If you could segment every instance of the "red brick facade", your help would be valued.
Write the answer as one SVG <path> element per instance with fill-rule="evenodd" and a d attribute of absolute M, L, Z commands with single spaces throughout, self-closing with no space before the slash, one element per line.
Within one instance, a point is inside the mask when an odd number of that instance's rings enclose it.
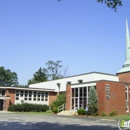
<path fill-rule="evenodd" d="M 101 114 L 103 112 L 107 113 L 107 114 L 113 110 L 117 110 L 118 114 L 121 115 L 126 114 L 126 103 L 125 88 L 125 84 L 123 83 L 116 82 L 104 81 L 100 81 L 96 83 L 96 90 L 98 94 L 98 105 L 99 113 Z M 110 99 L 107 99 L 106 96 L 106 84 L 109 84 L 110 88 Z"/>
<path fill-rule="evenodd" d="M 122 72 L 124 73 L 119 73 L 117 74 L 120 82 L 126 82 L 130 83 L 130 72 Z"/>
<path fill-rule="evenodd" d="M 11 99 L 5 99 L 3 105 L 3 110 L 8 110 L 8 106 L 9 108 L 10 104 L 14 104 L 15 102 L 15 90 L 13 89 L 7 89 L 6 92 L 6 96 L 10 98 Z"/>
<path fill-rule="evenodd" d="M 70 110 L 71 106 L 71 96 L 72 98 L 71 92 L 72 88 L 71 90 L 71 86 L 72 85 L 68 84 L 66 86 L 66 110 Z"/>
<path fill-rule="evenodd" d="M 57 93 L 55 92 L 49 92 L 49 106 L 55 99 L 56 101 Z"/>

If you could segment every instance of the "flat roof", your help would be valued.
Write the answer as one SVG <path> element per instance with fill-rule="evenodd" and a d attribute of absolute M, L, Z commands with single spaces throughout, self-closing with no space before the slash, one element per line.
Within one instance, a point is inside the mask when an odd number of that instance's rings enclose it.
<path fill-rule="evenodd" d="M 55 89 L 45 89 L 37 88 L 33 88 L 19 87 L 12 87 L 0 86 L 0 88 L 5 89 L 9 89 L 22 90 L 27 90 L 40 91 L 46 91 L 55 92 Z"/>
<path fill-rule="evenodd" d="M 64 77 L 63 78 L 51 80 L 45 81 L 44 82 L 44 83 L 46 82 L 57 81 L 55 80 L 65 79 L 78 76 L 87 75 L 96 73 L 97 74 L 101 74 L 113 76 L 117 77 L 117 75 L 115 74 L 111 74 L 100 72 L 92 71 L 94 72 L 90 72 L 76 75 Z M 29 84 L 32 85 L 42 83 L 43 83 L 43 82 L 38 82 L 40 83 Z"/>

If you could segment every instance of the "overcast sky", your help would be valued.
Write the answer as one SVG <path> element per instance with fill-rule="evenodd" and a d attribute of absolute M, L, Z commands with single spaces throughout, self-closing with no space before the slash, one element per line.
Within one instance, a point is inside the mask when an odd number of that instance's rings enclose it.
<path fill-rule="evenodd" d="M 45 64 L 48 60 L 61 60 L 64 67 L 68 67 L 68 75 L 73 75 L 85 73 L 94 71 L 106 73 L 115 74 L 121 69 L 124 63 L 125 59 L 125 22 L 126 16 L 130 26 L 130 0 L 123 0 L 123 6 L 118 8 L 116 14 L 113 9 L 108 8 L 103 4 L 96 3 L 96 0 L 62 0 L 61 2 L 57 2 L 57 0 L 0 0 L 0 66 L 4 66 L 5 68 L 15 72 L 18 74 L 19 83 L 24 85 L 27 84 L 28 79 L 32 78 L 34 73 L 41 67 L 46 67 Z"/>

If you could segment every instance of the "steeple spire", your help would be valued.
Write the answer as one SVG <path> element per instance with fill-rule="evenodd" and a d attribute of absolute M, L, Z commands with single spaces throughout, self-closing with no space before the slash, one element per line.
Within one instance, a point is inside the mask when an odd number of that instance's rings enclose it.
<path fill-rule="evenodd" d="M 120 73 L 126 72 L 130 71 L 130 37 L 128 25 L 127 18 L 126 21 L 126 57 L 125 62 L 122 69 L 117 73 Z"/>
<path fill-rule="evenodd" d="M 127 19 L 126 20 L 126 61 L 130 61 L 130 40 L 129 31 Z"/>

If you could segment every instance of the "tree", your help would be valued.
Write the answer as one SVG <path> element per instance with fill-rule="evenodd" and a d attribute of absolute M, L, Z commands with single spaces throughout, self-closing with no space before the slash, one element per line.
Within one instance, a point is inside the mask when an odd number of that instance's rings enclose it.
<path fill-rule="evenodd" d="M 88 96 L 88 110 L 89 114 L 93 114 L 97 112 L 98 110 L 98 106 L 97 102 L 98 104 L 98 99 L 96 91 L 94 87 L 92 86 L 91 85 L 90 90 Z"/>
<path fill-rule="evenodd" d="M 46 71 L 43 67 L 43 70 L 41 67 L 37 70 L 39 71 L 34 72 L 36 73 L 34 74 L 32 79 L 28 80 L 28 86 L 30 84 L 39 83 L 40 82 L 47 81 L 48 78 L 47 77 Z"/>
<path fill-rule="evenodd" d="M 101 3 L 105 3 L 107 7 L 114 9 L 116 12 L 117 10 L 117 6 L 122 6 L 122 0 L 97 0 L 97 2 Z"/>
<path fill-rule="evenodd" d="M 65 72 L 62 74 L 60 70 L 63 66 L 61 64 L 62 61 L 59 60 L 55 62 L 50 60 L 45 64 L 47 65 L 47 69 L 44 68 L 46 71 L 49 79 L 52 80 L 59 79 L 65 77 L 66 72 L 68 70 L 65 70 Z"/>
<path fill-rule="evenodd" d="M 39 67 L 41 68 L 36 72 L 34 73 L 36 74 L 34 74 L 32 79 L 28 80 L 28 85 L 31 84 L 42 82 L 46 81 L 51 80 L 59 79 L 65 77 L 67 72 L 67 67 L 63 72 L 62 74 L 61 68 L 64 66 L 62 65 L 61 64 L 62 61 L 59 60 L 54 62 L 55 61 L 50 60 L 46 63 L 47 67 L 48 68 L 43 68 Z"/>
<path fill-rule="evenodd" d="M 105 3 L 107 7 L 114 9 L 116 11 L 117 11 L 117 7 L 120 6 L 122 6 L 122 0 L 97 0 L 97 2 L 101 3 Z M 57 0 L 60 1 L 62 0 Z"/>
<path fill-rule="evenodd" d="M 17 73 L 13 72 L 10 72 L 12 71 L 8 69 L 4 70 L 6 69 L 4 67 L 0 67 L 0 86 L 18 86 L 18 80 Z"/>

